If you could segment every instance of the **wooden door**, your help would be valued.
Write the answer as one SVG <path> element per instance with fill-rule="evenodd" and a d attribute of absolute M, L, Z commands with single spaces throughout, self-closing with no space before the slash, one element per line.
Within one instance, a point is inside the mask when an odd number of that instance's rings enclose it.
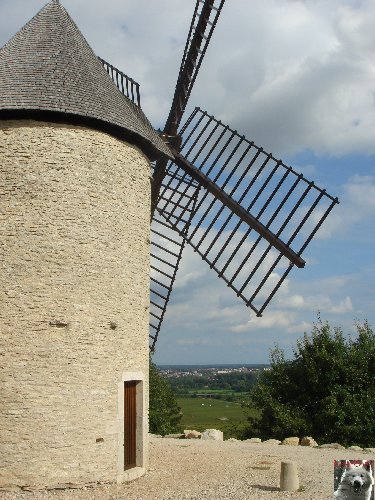
<path fill-rule="evenodd" d="M 137 382 L 135 381 L 124 382 L 124 469 L 132 468 L 136 466 L 136 448 L 137 444 L 136 439 L 136 389 Z"/>

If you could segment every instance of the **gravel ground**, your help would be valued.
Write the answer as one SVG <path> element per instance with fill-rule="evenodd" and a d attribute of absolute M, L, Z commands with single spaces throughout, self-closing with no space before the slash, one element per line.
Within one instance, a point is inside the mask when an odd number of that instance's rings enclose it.
<path fill-rule="evenodd" d="M 147 475 L 131 483 L 119 485 L 107 485 L 94 488 L 29 492 L 0 492 L 0 498 L 8 500 L 36 500 L 57 499 L 68 500 L 72 499 L 85 500 L 173 500 L 185 499 L 194 500 L 205 500 L 284 499 L 288 498 L 316 500 L 333 499 L 333 459 L 374 459 L 374 453 L 345 450 L 323 449 L 264 444 L 256 444 L 245 442 L 186 440 L 163 438 L 150 438 L 150 466 Z M 280 462 L 285 459 L 297 461 L 298 466 L 301 491 L 293 493 L 279 491 Z"/>

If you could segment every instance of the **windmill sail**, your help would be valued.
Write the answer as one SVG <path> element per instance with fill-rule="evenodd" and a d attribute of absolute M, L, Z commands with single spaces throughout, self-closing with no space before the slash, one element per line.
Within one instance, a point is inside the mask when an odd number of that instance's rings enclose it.
<path fill-rule="evenodd" d="M 304 263 L 301 255 L 338 200 L 295 171 L 216 119 L 197 107 L 180 131 L 183 140 L 181 155 L 176 155 L 175 162 L 169 164 L 168 173 L 179 181 L 173 186 L 166 183 L 159 196 L 166 201 L 158 205 L 158 213 L 177 231 L 226 283 L 257 315 L 261 315 L 294 266 L 303 267 Z M 184 195 L 190 191 L 193 180 L 205 186 L 200 190 L 188 227 L 184 222 Z M 173 203 L 169 202 L 168 189 L 172 194 Z"/>
<path fill-rule="evenodd" d="M 163 132 L 173 146 L 179 151 L 180 143 L 177 133 L 178 128 L 196 78 L 221 11 L 225 0 L 197 0 L 181 64 L 170 111 Z M 152 191 L 152 210 L 154 211 L 167 165 L 167 160 L 161 158 L 156 164 L 153 178 Z"/>
<path fill-rule="evenodd" d="M 223 6 L 225 0 L 197 0 L 186 43 L 173 99 L 169 115 L 164 130 L 165 133 L 172 134 L 177 134 L 177 130 L 201 65 L 203 59 Z"/>
<path fill-rule="evenodd" d="M 150 350 L 154 350 L 158 337 L 170 296 L 180 262 L 184 245 L 184 239 L 177 233 L 173 229 L 170 224 L 155 216 L 152 222 L 151 229 L 150 275 Z"/>
<path fill-rule="evenodd" d="M 151 245 L 157 248 L 157 252 L 151 254 L 151 292 L 150 315 L 150 348 L 154 349 L 172 289 L 184 246 L 183 236 L 187 233 L 194 211 L 194 207 L 200 186 L 191 179 L 179 179 L 179 173 L 173 167 L 167 168 L 168 162 L 167 158 L 160 158 L 155 164 L 152 187 L 152 210 Z M 180 143 L 177 131 L 192 89 L 225 0 L 197 0 L 186 43 L 169 115 L 165 124 L 163 134 L 174 147 L 179 151 Z M 161 270 L 167 265 L 161 254 L 168 254 L 169 269 Z M 169 234 L 177 223 L 179 228 L 178 236 Z M 162 231 L 157 231 L 153 228 L 163 225 Z M 184 193 L 179 192 L 179 185 L 183 185 Z M 166 230 L 169 235 L 165 239 Z"/>
<path fill-rule="evenodd" d="M 151 227 L 151 241 L 150 264 L 151 271 L 150 280 L 150 350 L 154 350 L 175 280 L 185 243 L 183 236 L 187 234 L 195 208 L 199 191 L 199 186 L 194 180 L 183 179 L 184 192 L 179 189 L 181 179 L 177 171 L 168 169 L 164 178 L 156 209 L 153 215 Z M 175 230 L 174 226 L 178 221 L 179 227 L 179 233 Z"/>

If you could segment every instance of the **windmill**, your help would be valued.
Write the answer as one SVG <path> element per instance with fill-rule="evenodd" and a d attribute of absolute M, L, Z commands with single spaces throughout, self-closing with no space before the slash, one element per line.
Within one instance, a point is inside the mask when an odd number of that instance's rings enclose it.
<path fill-rule="evenodd" d="M 154 169 L 152 195 L 150 346 L 154 350 L 172 291 L 184 247 L 186 242 L 257 316 L 261 315 L 294 266 L 303 269 L 305 262 L 301 255 L 338 200 L 272 155 L 200 108 L 196 108 L 181 126 L 181 121 L 197 75 L 223 6 L 225 0 L 197 0 L 182 59 L 171 107 L 162 134 L 172 150 L 173 161 L 162 157 L 157 160 Z"/>
<path fill-rule="evenodd" d="M 253 312 L 260 316 L 294 266 L 304 267 L 303 252 L 338 200 L 199 107 L 181 124 L 184 111 L 224 2 L 220 0 L 197 0 L 169 115 L 162 133 L 156 133 L 141 109 L 138 84 L 109 63 L 97 57 L 59 0 L 51 0 L 0 49 L 0 153 L 1 195 L 0 200 L 2 265 L 0 269 L 0 292 L 3 305 L 0 311 L 3 390 L 1 394 L 0 427 L 6 434 L 0 445 L 5 466 L 0 469 L 0 488 L 60 486 L 64 484 L 91 484 L 100 481 L 128 481 L 144 475 L 147 467 L 147 431 L 149 347 L 147 342 L 149 301 L 151 320 L 149 346 L 154 350 L 185 245 L 189 245 Z M 154 160 L 151 225 L 151 300 L 149 294 L 150 162 Z"/>

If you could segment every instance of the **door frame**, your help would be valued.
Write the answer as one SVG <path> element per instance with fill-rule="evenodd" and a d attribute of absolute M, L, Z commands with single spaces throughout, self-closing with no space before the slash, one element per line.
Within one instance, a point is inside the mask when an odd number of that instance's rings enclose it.
<path fill-rule="evenodd" d="M 145 382 L 146 378 L 143 372 L 123 372 L 121 381 L 118 385 L 118 467 L 117 482 L 130 481 L 139 477 L 145 473 L 148 463 L 148 414 L 146 402 L 149 400 L 146 397 Z M 125 470 L 124 460 L 125 450 L 124 422 L 125 418 L 124 405 L 125 382 L 130 382 L 132 381 L 136 382 L 136 466 Z"/>

